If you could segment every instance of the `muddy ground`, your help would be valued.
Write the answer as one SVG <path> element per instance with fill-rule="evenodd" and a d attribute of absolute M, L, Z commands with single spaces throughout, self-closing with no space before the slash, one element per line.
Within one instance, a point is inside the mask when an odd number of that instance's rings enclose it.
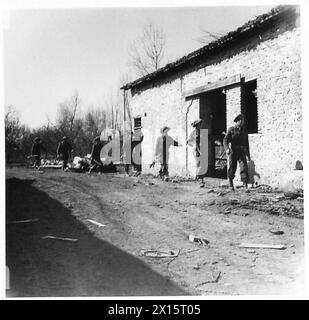
<path fill-rule="evenodd" d="M 204 189 L 194 182 L 163 182 L 153 177 L 126 177 L 123 173 L 103 174 L 65 173 L 56 169 L 46 169 L 42 172 L 27 168 L 7 168 L 6 173 L 6 260 L 10 273 L 10 288 L 7 292 L 8 297 L 33 296 L 162 296 L 280 294 L 302 294 L 304 277 L 304 244 L 303 199 L 281 199 L 282 194 L 271 192 L 267 188 L 252 189 L 249 194 L 238 188 L 234 194 L 221 186 L 222 180 L 209 178 Z M 179 252 L 177 257 L 149 257 L 141 255 L 141 249 Z M 286 250 L 238 248 L 243 243 L 286 245 Z M 199 236 L 210 242 L 207 246 L 188 241 L 190 234 Z M 79 239 L 75 242 L 41 238 L 47 235 Z M 11 223 L 26 219 L 40 219 L 30 223 Z M 93 220 L 105 225 L 100 227 L 86 220 Z"/>

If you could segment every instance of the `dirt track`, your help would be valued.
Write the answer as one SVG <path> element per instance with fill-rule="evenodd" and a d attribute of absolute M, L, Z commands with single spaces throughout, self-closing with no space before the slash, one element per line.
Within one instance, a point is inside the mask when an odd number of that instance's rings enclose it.
<path fill-rule="evenodd" d="M 262 194 L 256 190 L 247 195 L 242 189 L 230 194 L 218 185 L 223 181 L 212 179 L 207 180 L 207 187 L 203 189 L 193 182 L 167 183 L 151 177 L 132 178 L 119 174 L 92 174 L 65 173 L 55 169 L 47 169 L 42 173 L 26 168 L 9 168 L 6 173 L 7 223 L 15 220 L 40 219 L 36 222 L 20 224 L 7 224 L 7 265 L 10 270 L 11 290 L 7 291 L 8 296 L 151 296 L 247 294 L 295 294 L 303 291 L 304 251 L 303 206 L 302 200 L 275 200 L 276 194 Z M 144 248 L 180 250 L 177 258 L 157 258 L 141 256 L 139 251 Z M 284 244 L 288 247 L 284 250 L 256 249 L 242 249 L 237 246 L 242 243 Z M 188 241 L 189 234 L 204 236 L 209 242 L 209 246 L 202 246 Z M 74 238 L 79 239 L 76 243 L 40 238 L 46 235 Z M 90 218 L 107 226 L 100 228 L 86 220 Z M 272 229 L 283 231 L 282 236 L 271 233 Z"/>

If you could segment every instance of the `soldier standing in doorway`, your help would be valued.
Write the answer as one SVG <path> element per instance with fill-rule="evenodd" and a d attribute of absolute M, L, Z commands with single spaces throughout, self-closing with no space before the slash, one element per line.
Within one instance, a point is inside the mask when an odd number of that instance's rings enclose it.
<path fill-rule="evenodd" d="M 193 146 L 194 150 L 193 149 L 196 166 L 196 181 L 201 181 L 200 187 L 203 188 L 205 185 L 204 180 L 205 174 L 202 173 L 201 159 L 200 140 L 201 135 L 200 132 L 203 121 L 202 119 L 197 119 L 199 120 L 194 121 L 191 125 L 194 129 L 191 133 L 187 142 L 188 145 Z"/>
<path fill-rule="evenodd" d="M 223 141 L 226 152 L 228 156 L 228 177 L 229 181 L 230 189 L 234 191 L 234 186 L 233 181 L 237 167 L 237 162 L 239 162 L 241 179 L 246 190 L 248 193 L 248 171 L 247 158 L 250 162 L 250 153 L 249 148 L 248 133 L 245 127 L 244 122 L 244 115 L 240 114 L 234 119 L 235 124 L 236 125 L 230 128 L 225 136 Z"/>

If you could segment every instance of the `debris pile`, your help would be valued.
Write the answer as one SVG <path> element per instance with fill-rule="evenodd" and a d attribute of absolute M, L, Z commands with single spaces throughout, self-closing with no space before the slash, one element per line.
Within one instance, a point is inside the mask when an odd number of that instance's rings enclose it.
<path fill-rule="evenodd" d="M 90 166 L 91 162 L 90 158 L 86 157 L 82 158 L 77 156 L 75 158 L 74 156 L 73 162 L 71 166 L 70 170 L 77 172 L 80 172 L 85 171 L 90 169 Z"/>
<path fill-rule="evenodd" d="M 226 214 L 232 213 L 238 214 L 242 209 L 251 210 L 255 210 L 268 213 L 274 215 L 280 215 L 291 216 L 302 219 L 304 214 L 303 209 L 303 205 L 302 201 L 297 201 L 303 199 L 299 193 L 297 196 L 289 194 L 285 194 L 274 196 L 268 193 L 261 195 L 259 192 L 256 197 L 252 196 L 253 197 L 226 199 L 222 199 L 212 200 L 208 202 L 204 202 L 202 205 L 203 208 L 213 205 L 217 205 L 221 207 L 220 212 Z"/>
<path fill-rule="evenodd" d="M 41 159 L 41 167 L 47 168 L 51 168 L 58 169 L 62 167 L 62 162 L 56 159 L 52 160 L 45 159 Z"/>
<path fill-rule="evenodd" d="M 84 172 L 90 170 L 91 166 L 92 166 L 91 159 L 90 155 L 89 154 L 82 158 L 78 156 L 74 157 L 72 164 L 70 164 L 69 169 L 74 172 Z M 108 160 L 108 159 L 103 158 L 101 159 L 102 163 L 101 165 L 98 161 L 98 166 L 97 171 L 101 172 L 105 172 L 114 173 L 117 171 L 115 166 L 113 162 Z"/>

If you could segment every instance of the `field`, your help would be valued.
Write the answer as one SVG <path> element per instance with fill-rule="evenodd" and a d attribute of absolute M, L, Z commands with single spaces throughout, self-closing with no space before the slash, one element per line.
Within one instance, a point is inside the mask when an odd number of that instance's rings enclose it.
<path fill-rule="evenodd" d="M 10 290 L 6 290 L 9 297 L 92 296 L 168 296 L 209 295 L 302 294 L 304 277 L 304 244 L 303 199 L 286 199 L 280 194 L 253 188 L 249 194 L 238 188 L 234 194 L 221 185 L 222 180 L 209 178 L 204 189 L 195 183 L 182 181 L 164 182 L 151 176 L 127 177 L 123 174 L 102 174 L 66 173 L 56 169 L 37 170 L 13 167 L 6 170 L 6 264 L 10 271 Z M 284 250 L 239 248 L 242 243 L 277 245 L 285 245 Z M 141 254 L 142 249 L 177 253 L 171 257 L 154 257 Z M 189 242 L 189 234 L 208 240 L 208 245 Z M 79 240 L 75 242 L 53 239 L 41 239 L 45 236 L 63 237 Z M 27 219 L 39 219 L 23 223 L 11 223 Z M 103 225 L 99 226 L 87 220 L 88 218 Z"/>

